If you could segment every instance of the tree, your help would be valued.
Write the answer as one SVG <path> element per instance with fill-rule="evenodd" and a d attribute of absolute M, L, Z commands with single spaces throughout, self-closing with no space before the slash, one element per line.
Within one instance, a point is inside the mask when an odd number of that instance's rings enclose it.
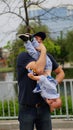
<path fill-rule="evenodd" d="M 71 31 L 69 31 L 66 35 L 66 41 L 65 46 L 68 53 L 68 57 L 69 61 L 73 61 L 73 30 Z"/>
<path fill-rule="evenodd" d="M 12 1 L 8 0 L 0 0 L 1 9 L 0 11 L 0 15 L 5 15 L 9 16 L 9 20 L 8 21 L 12 18 L 15 20 L 18 20 L 14 18 L 19 18 L 20 22 L 20 24 L 22 23 L 26 25 L 27 29 L 26 27 L 26 32 L 30 32 L 31 27 L 30 25 L 30 21 L 34 20 L 34 21 L 39 23 L 39 25 L 41 20 L 45 20 L 45 24 L 46 22 L 46 20 L 50 19 L 55 20 L 62 19 L 60 20 L 65 20 L 67 17 L 69 20 L 69 15 L 68 15 L 65 17 L 57 16 L 56 13 L 52 12 L 51 11 L 55 9 L 57 7 L 62 7 L 60 6 L 67 7 L 69 6 L 69 9 L 73 6 L 71 2 L 71 4 L 63 4 L 61 3 L 55 6 L 54 5 L 50 7 L 52 8 L 48 8 L 49 6 L 45 3 L 49 3 L 51 0 L 50 1 L 44 0 L 20 0 L 22 1 L 18 0 L 10 0 Z M 29 16 L 29 10 L 30 10 L 33 5 L 34 10 L 35 9 L 40 9 L 42 10 L 42 14 L 40 13 L 36 15 L 34 14 L 33 16 Z M 48 15 L 47 16 L 50 14 L 50 17 L 45 18 L 45 17 L 43 18 L 42 16 Z M 16 33 L 16 30 L 13 29 L 13 33 L 15 31 Z M 35 11 L 36 10 L 32 11 L 34 13 Z M 71 17 L 71 14 L 70 15 Z"/>
<path fill-rule="evenodd" d="M 73 61 L 73 30 L 69 31 L 68 31 L 65 36 L 64 38 L 62 33 L 63 33 L 62 31 L 60 36 L 56 41 L 59 46 L 60 46 L 61 50 L 61 52 L 59 56 L 58 54 L 59 57 L 58 58 L 62 59 L 60 60 L 69 61 Z"/>
<path fill-rule="evenodd" d="M 0 59 L 4 58 L 2 56 L 2 48 L 0 48 Z"/>
<path fill-rule="evenodd" d="M 21 19 L 21 23 L 19 24 L 24 23 L 22 24 L 26 25 L 26 32 L 30 32 L 31 27 L 30 26 L 30 20 L 35 20 L 35 16 L 34 16 L 31 18 L 29 18 L 28 11 L 30 7 L 34 5 L 35 6 L 39 8 L 42 8 L 41 4 L 44 3 L 44 0 L 35 0 L 37 1 L 29 0 L 20 0 L 22 1 L 18 0 L 19 1 L 15 0 L 16 1 L 12 0 L 10 1 L 8 0 L 0 0 L 0 4 L 2 5 L 2 10 L 0 11 L 0 15 L 10 14 L 9 18 L 10 16 L 11 18 L 11 14 L 14 19 L 14 16 L 20 18 Z M 40 20 L 41 15 L 38 15 L 37 18 L 39 17 Z"/>
<path fill-rule="evenodd" d="M 60 46 L 60 52 L 57 58 L 57 59 L 59 62 L 63 62 L 68 61 L 68 51 L 66 49 L 66 40 L 64 36 L 63 38 L 63 32 L 61 30 L 60 34 L 60 38 L 59 36 L 58 38 L 55 42 Z"/>
<path fill-rule="evenodd" d="M 59 55 L 60 55 L 61 51 L 61 49 L 59 45 L 53 40 L 47 37 L 47 38 L 44 42 L 45 45 L 47 49 L 47 52 L 51 53 L 57 60 Z"/>
<path fill-rule="evenodd" d="M 12 45 L 10 41 L 7 42 L 7 43 L 3 48 L 7 49 L 9 53 L 9 55 L 7 59 L 6 58 L 7 62 L 8 67 L 13 67 L 13 56 L 12 49 Z"/>

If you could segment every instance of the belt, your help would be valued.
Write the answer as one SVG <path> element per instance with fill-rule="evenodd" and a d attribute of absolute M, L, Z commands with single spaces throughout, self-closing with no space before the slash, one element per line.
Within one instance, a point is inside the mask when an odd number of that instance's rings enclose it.
<path fill-rule="evenodd" d="M 38 103 L 34 105 L 25 104 L 21 105 L 26 108 L 38 108 L 44 105 L 40 103 Z"/>
<path fill-rule="evenodd" d="M 35 104 L 36 109 L 37 108 L 42 106 L 42 104 L 40 103 L 36 103 L 38 104 Z"/>

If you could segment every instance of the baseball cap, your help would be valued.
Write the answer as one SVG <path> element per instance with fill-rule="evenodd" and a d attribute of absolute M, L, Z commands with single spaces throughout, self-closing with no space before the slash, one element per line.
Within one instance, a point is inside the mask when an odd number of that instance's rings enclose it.
<path fill-rule="evenodd" d="M 37 36 L 41 37 L 42 41 L 43 40 L 47 37 L 46 36 L 45 32 L 38 32 L 33 35 L 34 37 Z"/>

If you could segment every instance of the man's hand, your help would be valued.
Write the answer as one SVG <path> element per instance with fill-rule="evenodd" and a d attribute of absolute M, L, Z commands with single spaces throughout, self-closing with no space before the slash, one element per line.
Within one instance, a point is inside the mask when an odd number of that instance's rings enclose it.
<path fill-rule="evenodd" d="M 46 52 L 46 49 L 44 45 L 42 44 L 44 43 L 40 43 L 38 47 L 35 49 L 41 52 L 42 51 Z"/>
<path fill-rule="evenodd" d="M 26 67 L 26 69 L 30 69 L 35 70 L 36 68 L 35 63 L 36 65 L 35 61 L 33 61 L 29 63 Z"/>

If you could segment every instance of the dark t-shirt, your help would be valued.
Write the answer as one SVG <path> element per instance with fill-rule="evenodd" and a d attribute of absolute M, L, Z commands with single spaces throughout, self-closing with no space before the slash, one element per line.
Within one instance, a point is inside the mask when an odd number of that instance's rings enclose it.
<path fill-rule="evenodd" d="M 44 101 L 42 97 L 41 97 L 39 93 L 34 93 L 32 92 L 36 85 L 36 81 L 31 80 L 27 75 L 28 73 L 27 69 L 25 68 L 28 63 L 34 60 L 27 52 L 21 52 L 23 53 L 19 54 L 17 61 L 17 71 L 18 79 L 19 93 L 19 103 L 22 104 L 35 105 L 37 103 L 43 102 Z M 52 65 L 52 70 L 55 70 L 58 66 L 58 65 L 54 58 L 49 54 L 48 55 L 52 62 L 53 67 Z"/>

